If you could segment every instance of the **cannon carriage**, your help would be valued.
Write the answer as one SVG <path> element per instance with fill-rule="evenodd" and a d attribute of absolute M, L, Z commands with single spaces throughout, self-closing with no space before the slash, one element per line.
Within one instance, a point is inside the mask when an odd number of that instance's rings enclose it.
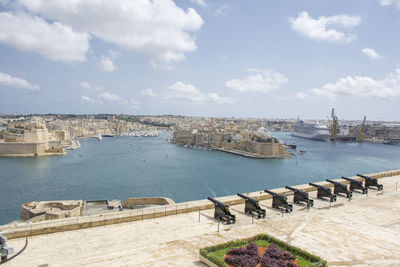
<path fill-rule="evenodd" d="M 261 208 L 259 205 L 259 201 L 255 199 L 245 195 L 238 193 L 237 194 L 237 195 L 245 200 L 245 213 L 248 214 L 257 213 L 257 217 L 259 218 L 267 216 L 266 215 L 266 210 Z"/>
<path fill-rule="evenodd" d="M 270 194 L 273 196 L 272 207 L 276 209 L 282 210 L 288 213 L 293 211 L 293 205 L 287 203 L 287 197 L 283 195 L 281 195 L 272 191 L 266 189 L 263 191 Z"/>
<path fill-rule="evenodd" d="M 236 216 L 230 213 L 228 205 L 217 200 L 213 198 L 209 197 L 207 199 L 214 203 L 215 209 L 214 213 L 214 217 L 215 219 L 224 221 L 228 224 L 237 222 L 236 221 Z"/>
<path fill-rule="evenodd" d="M 360 190 L 362 194 L 364 194 L 368 193 L 368 188 L 363 186 L 363 183 L 360 181 L 346 177 L 342 176 L 342 179 L 346 180 L 350 182 L 350 191 L 357 192 L 354 190 Z"/>
<path fill-rule="evenodd" d="M 313 183 L 309 183 L 310 186 L 312 186 L 316 187 L 318 191 L 317 192 L 317 198 L 322 199 L 325 197 L 329 198 L 329 201 L 332 202 L 336 202 L 337 198 L 338 197 L 334 194 L 332 194 L 332 192 L 331 188 L 324 186 Z"/>
<path fill-rule="evenodd" d="M 359 174 L 356 175 L 366 180 L 365 181 L 365 186 L 366 188 L 373 187 L 377 187 L 378 191 L 379 191 L 383 190 L 383 186 L 382 184 L 378 184 L 378 182 L 376 178 L 366 176 Z"/>
<path fill-rule="evenodd" d="M 308 192 L 307 192 L 303 190 L 299 189 L 289 186 L 285 186 L 285 188 L 290 190 L 294 192 L 293 202 L 297 204 L 298 204 L 302 202 L 306 203 L 307 207 L 312 207 L 314 204 L 314 200 L 310 199 L 309 196 Z"/>
<path fill-rule="evenodd" d="M 342 193 L 346 195 L 346 197 L 350 199 L 352 196 L 352 192 L 347 189 L 347 185 L 345 184 L 330 180 L 331 179 L 326 179 L 326 181 L 333 184 L 334 186 L 334 194 L 336 195 L 340 195 Z"/>

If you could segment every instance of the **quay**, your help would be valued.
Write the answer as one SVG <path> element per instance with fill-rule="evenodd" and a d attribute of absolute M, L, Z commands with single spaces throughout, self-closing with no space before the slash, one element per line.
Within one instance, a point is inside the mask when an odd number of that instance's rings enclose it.
<path fill-rule="evenodd" d="M 236 215 L 236 223 L 227 225 L 223 224 L 218 225 L 213 216 L 213 204 L 206 200 L 202 200 L 195 202 L 181 203 L 180 212 L 154 216 L 148 213 L 147 219 L 118 223 L 83 229 L 77 228 L 66 231 L 49 234 L 34 235 L 29 237 L 29 245 L 23 253 L 11 261 L 4 264 L 4 266 L 156 266 L 205 266 L 199 259 L 199 248 L 251 236 L 261 233 L 266 233 L 328 260 L 328 266 L 400 266 L 400 256 L 398 252 L 400 246 L 400 188 L 396 187 L 398 182 L 400 187 L 400 171 L 390 171 L 370 175 L 379 178 L 378 182 L 384 185 L 384 191 L 370 189 L 368 194 L 356 194 L 350 202 L 347 198 L 338 197 L 337 202 L 333 202 L 314 200 L 314 207 L 308 209 L 304 206 L 294 205 L 293 213 L 283 214 L 271 208 L 271 200 L 268 195 L 257 191 L 249 195 L 260 200 L 260 206 L 267 210 L 265 219 L 252 218 L 244 213 L 244 200 L 236 196 L 221 197 L 217 199 L 232 206 L 230 211 Z M 11 231 L 1 227 L 0 231 L 10 239 L 7 243 L 17 251 L 25 245 L 25 238 L 13 237 Z M 316 191 L 303 185 L 295 187 L 308 190 L 312 198 L 316 200 Z M 282 188 L 273 191 L 288 194 L 290 190 Z M 288 200 L 292 202 L 292 197 L 288 195 Z M 199 206 L 201 210 L 192 210 Z"/>

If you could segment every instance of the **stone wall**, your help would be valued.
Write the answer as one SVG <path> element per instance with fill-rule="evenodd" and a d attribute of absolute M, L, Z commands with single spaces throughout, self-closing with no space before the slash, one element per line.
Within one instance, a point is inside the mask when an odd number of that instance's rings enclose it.
<path fill-rule="evenodd" d="M 113 214 L 105 215 L 99 215 L 60 219 L 50 221 L 46 221 L 30 224 L 18 224 L 13 227 L 8 225 L 0 226 L 0 232 L 9 239 L 66 231 L 82 229 L 126 222 L 149 219 L 197 211 L 214 208 L 214 204 L 206 199 L 193 201 L 188 202 L 168 205 L 163 206 L 159 208 L 146 208 L 135 211 L 124 211 Z M 245 203 L 243 199 L 235 195 L 220 197 L 216 199 L 229 205 L 236 205 Z M 377 179 L 387 177 L 396 176 L 400 175 L 400 169 L 398 170 L 393 170 L 367 174 L 366 175 Z M 267 200 L 273 197 L 269 194 L 258 191 L 246 194 L 251 197 L 260 200 Z M 294 187 L 310 192 L 318 190 L 314 187 L 305 184 Z M 293 192 L 284 188 L 277 188 L 272 191 L 286 195 L 294 194 Z M 317 183 L 331 188 L 334 186 L 326 181 Z M 348 184 L 348 181 L 341 179 L 335 179 L 337 181 Z M 363 179 L 359 177 L 350 177 L 359 180 Z"/>
<path fill-rule="evenodd" d="M 16 155 L 21 154 L 25 155 L 44 154 L 45 152 L 49 147 L 47 142 L 41 143 L 29 143 L 9 142 L 1 142 L 0 145 L 0 155 Z"/>
<path fill-rule="evenodd" d="M 138 205 L 166 205 L 175 204 L 175 203 L 172 199 L 168 198 L 160 197 L 153 197 L 151 198 L 127 198 L 125 199 L 123 204 L 122 205 L 123 208 L 130 208 L 131 206 Z"/>

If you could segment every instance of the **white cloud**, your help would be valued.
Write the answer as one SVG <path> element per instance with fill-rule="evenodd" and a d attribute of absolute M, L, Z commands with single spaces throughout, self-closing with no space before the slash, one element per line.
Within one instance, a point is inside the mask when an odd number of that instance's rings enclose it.
<path fill-rule="evenodd" d="M 202 7 L 205 7 L 207 4 L 208 3 L 204 0 L 191 0 L 191 2 L 196 4 Z"/>
<path fill-rule="evenodd" d="M 86 60 L 85 55 L 89 48 L 89 34 L 72 30 L 72 28 L 58 22 L 48 23 L 43 18 L 36 16 L 31 16 L 21 12 L 14 13 L 0 12 L 0 42 L 19 50 L 27 52 L 35 52 L 51 60 L 70 63 L 75 62 L 81 62 Z"/>
<path fill-rule="evenodd" d="M 282 74 L 269 69 L 257 69 L 253 68 L 247 70 L 252 74 L 247 77 L 243 79 L 233 79 L 225 82 L 225 84 L 228 88 L 240 91 L 242 92 L 253 91 L 266 93 L 280 88 L 284 84 L 288 82 L 288 79 Z"/>
<path fill-rule="evenodd" d="M 297 97 L 302 98 L 310 96 L 319 96 L 328 98 L 333 100 L 340 96 L 369 97 L 383 99 L 392 99 L 400 97 L 400 66 L 392 72 L 388 74 L 381 80 L 376 80 L 367 76 L 360 76 L 340 78 L 336 83 L 328 83 L 319 88 L 314 88 L 305 93 L 301 92 L 297 93 Z"/>
<path fill-rule="evenodd" d="M 116 71 L 117 67 L 109 57 L 102 56 L 99 62 L 98 61 L 98 66 L 101 71 L 107 72 L 111 72 Z"/>
<path fill-rule="evenodd" d="M 18 88 L 22 89 L 33 90 L 39 90 L 40 88 L 40 86 L 38 85 L 32 84 L 25 80 L 17 77 L 14 77 L 8 74 L 0 72 L 0 86 L 6 86 Z"/>
<path fill-rule="evenodd" d="M 113 93 L 112 93 L 105 92 L 100 94 L 99 93 L 98 98 L 109 101 L 114 102 L 121 102 L 122 100 L 122 98 L 117 95 Z"/>
<path fill-rule="evenodd" d="M 363 50 L 362 48 L 362 53 L 363 53 L 372 59 L 380 59 L 381 57 L 382 56 L 378 54 L 374 49 L 368 48 L 364 48 Z"/>
<path fill-rule="evenodd" d="M 126 104 L 127 105 L 134 108 L 139 108 L 141 106 L 141 102 L 134 99 L 130 99 Z"/>
<path fill-rule="evenodd" d="M 226 104 L 224 103 L 230 104 L 234 104 L 235 102 L 233 98 L 225 97 L 221 97 L 219 96 L 215 93 L 209 93 L 208 96 L 208 98 L 212 100 L 212 101 L 217 103 L 220 104 Z"/>
<path fill-rule="evenodd" d="M 102 104 L 103 102 L 103 100 L 109 102 L 117 104 L 135 108 L 139 108 L 141 104 L 140 102 L 133 99 L 127 100 L 114 93 L 104 92 L 98 95 L 97 94 L 98 102 Z"/>
<path fill-rule="evenodd" d="M 155 97 L 160 96 L 151 89 L 144 89 L 146 90 L 142 90 L 141 93 L 143 95 L 151 97 Z"/>
<path fill-rule="evenodd" d="M 379 5 L 386 6 L 392 5 L 398 8 L 399 10 L 400 8 L 400 0 L 379 0 L 377 1 L 381 4 Z"/>
<path fill-rule="evenodd" d="M 81 96 L 81 101 L 88 103 L 95 103 L 95 99 L 91 98 L 87 96 Z"/>
<path fill-rule="evenodd" d="M 140 102 L 135 100 L 135 99 L 126 100 L 114 93 L 104 92 L 100 94 L 98 94 L 96 98 L 92 98 L 87 96 L 81 96 L 81 101 L 87 103 L 93 103 L 104 104 L 104 101 L 108 102 L 106 103 L 108 104 L 112 103 L 118 105 L 122 105 L 134 108 L 139 108 L 141 104 Z"/>
<path fill-rule="evenodd" d="M 223 3 L 225 4 L 215 4 L 209 9 L 212 9 L 212 13 L 211 14 L 215 16 L 225 16 L 227 15 L 230 8 L 230 5 L 227 3 Z"/>
<path fill-rule="evenodd" d="M 310 96 L 309 95 L 309 94 L 303 92 L 299 92 L 295 95 L 300 99 L 304 99 Z"/>
<path fill-rule="evenodd" d="M 84 81 L 80 82 L 80 85 L 82 88 L 89 89 L 91 88 L 91 85 L 87 82 Z"/>
<path fill-rule="evenodd" d="M 48 19 L 57 21 L 70 26 L 74 29 L 88 33 L 106 42 L 113 43 L 126 50 L 138 53 L 149 61 L 155 66 L 167 66 L 174 62 L 185 60 L 185 53 L 196 50 L 195 38 L 190 33 L 200 29 L 204 21 L 192 7 L 185 10 L 179 7 L 171 0 L 142 0 L 138 1 L 116 0 L 88 0 L 82 1 L 60 0 L 18 0 L 19 7 L 24 8 L 33 13 L 38 14 Z"/>
<path fill-rule="evenodd" d="M 350 42 L 356 40 L 356 35 L 352 34 L 347 34 L 344 32 L 332 28 L 328 29 L 328 27 L 337 26 L 341 26 L 348 29 L 359 25 L 361 21 L 361 17 L 357 16 L 341 15 L 332 16 L 328 17 L 322 16 L 318 17 L 318 19 L 314 19 L 309 16 L 307 12 L 304 11 L 299 13 L 297 18 L 289 18 L 289 22 L 292 29 L 304 36 L 310 39 L 321 41 L 343 42 L 345 43 Z"/>
<path fill-rule="evenodd" d="M 113 60 L 117 59 L 120 55 L 119 51 L 109 50 L 108 53 L 110 55 L 106 56 L 101 56 L 101 58 L 99 62 L 98 61 L 98 66 L 101 71 L 108 72 L 112 72 L 117 70 L 117 66 L 114 64 Z"/>
<path fill-rule="evenodd" d="M 81 88 L 96 92 L 103 90 L 102 88 L 98 86 L 94 86 L 89 83 L 85 81 L 81 81 L 79 84 Z"/>
<path fill-rule="evenodd" d="M 141 94 L 164 101 L 171 102 L 177 104 L 197 105 L 210 103 L 225 104 L 234 104 L 234 99 L 227 97 L 221 97 L 217 94 L 213 92 L 207 94 L 200 91 L 194 86 L 190 84 L 186 84 L 180 81 L 173 84 L 169 85 L 164 92 L 160 94 L 156 93 L 151 89 L 142 90 Z"/>

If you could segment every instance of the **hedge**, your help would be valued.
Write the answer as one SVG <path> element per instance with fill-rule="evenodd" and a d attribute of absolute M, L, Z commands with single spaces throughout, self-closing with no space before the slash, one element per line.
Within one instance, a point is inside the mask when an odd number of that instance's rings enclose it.
<path fill-rule="evenodd" d="M 260 234 L 253 237 L 231 241 L 224 243 L 212 246 L 207 247 L 200 249 L 200 254 L 207 259 L 213 263 L 221 267 L 228 266 L 223 259 L 219 258 L 209 254 L 209 253 L 230 247 L 238 247 L 248 243 L 253 242 L 257 240 L 264 240 L 270 243 L 275 243 L 279 248 L 287 251 L 293 254 L 293 255 L 302 257 L 307 260 L 311 262 L 316 266 L 321 267 L 327 267 L 327 262 L 319 257 L 299 248 L 296 247 L 276 238 L 266 234 Z"/>

